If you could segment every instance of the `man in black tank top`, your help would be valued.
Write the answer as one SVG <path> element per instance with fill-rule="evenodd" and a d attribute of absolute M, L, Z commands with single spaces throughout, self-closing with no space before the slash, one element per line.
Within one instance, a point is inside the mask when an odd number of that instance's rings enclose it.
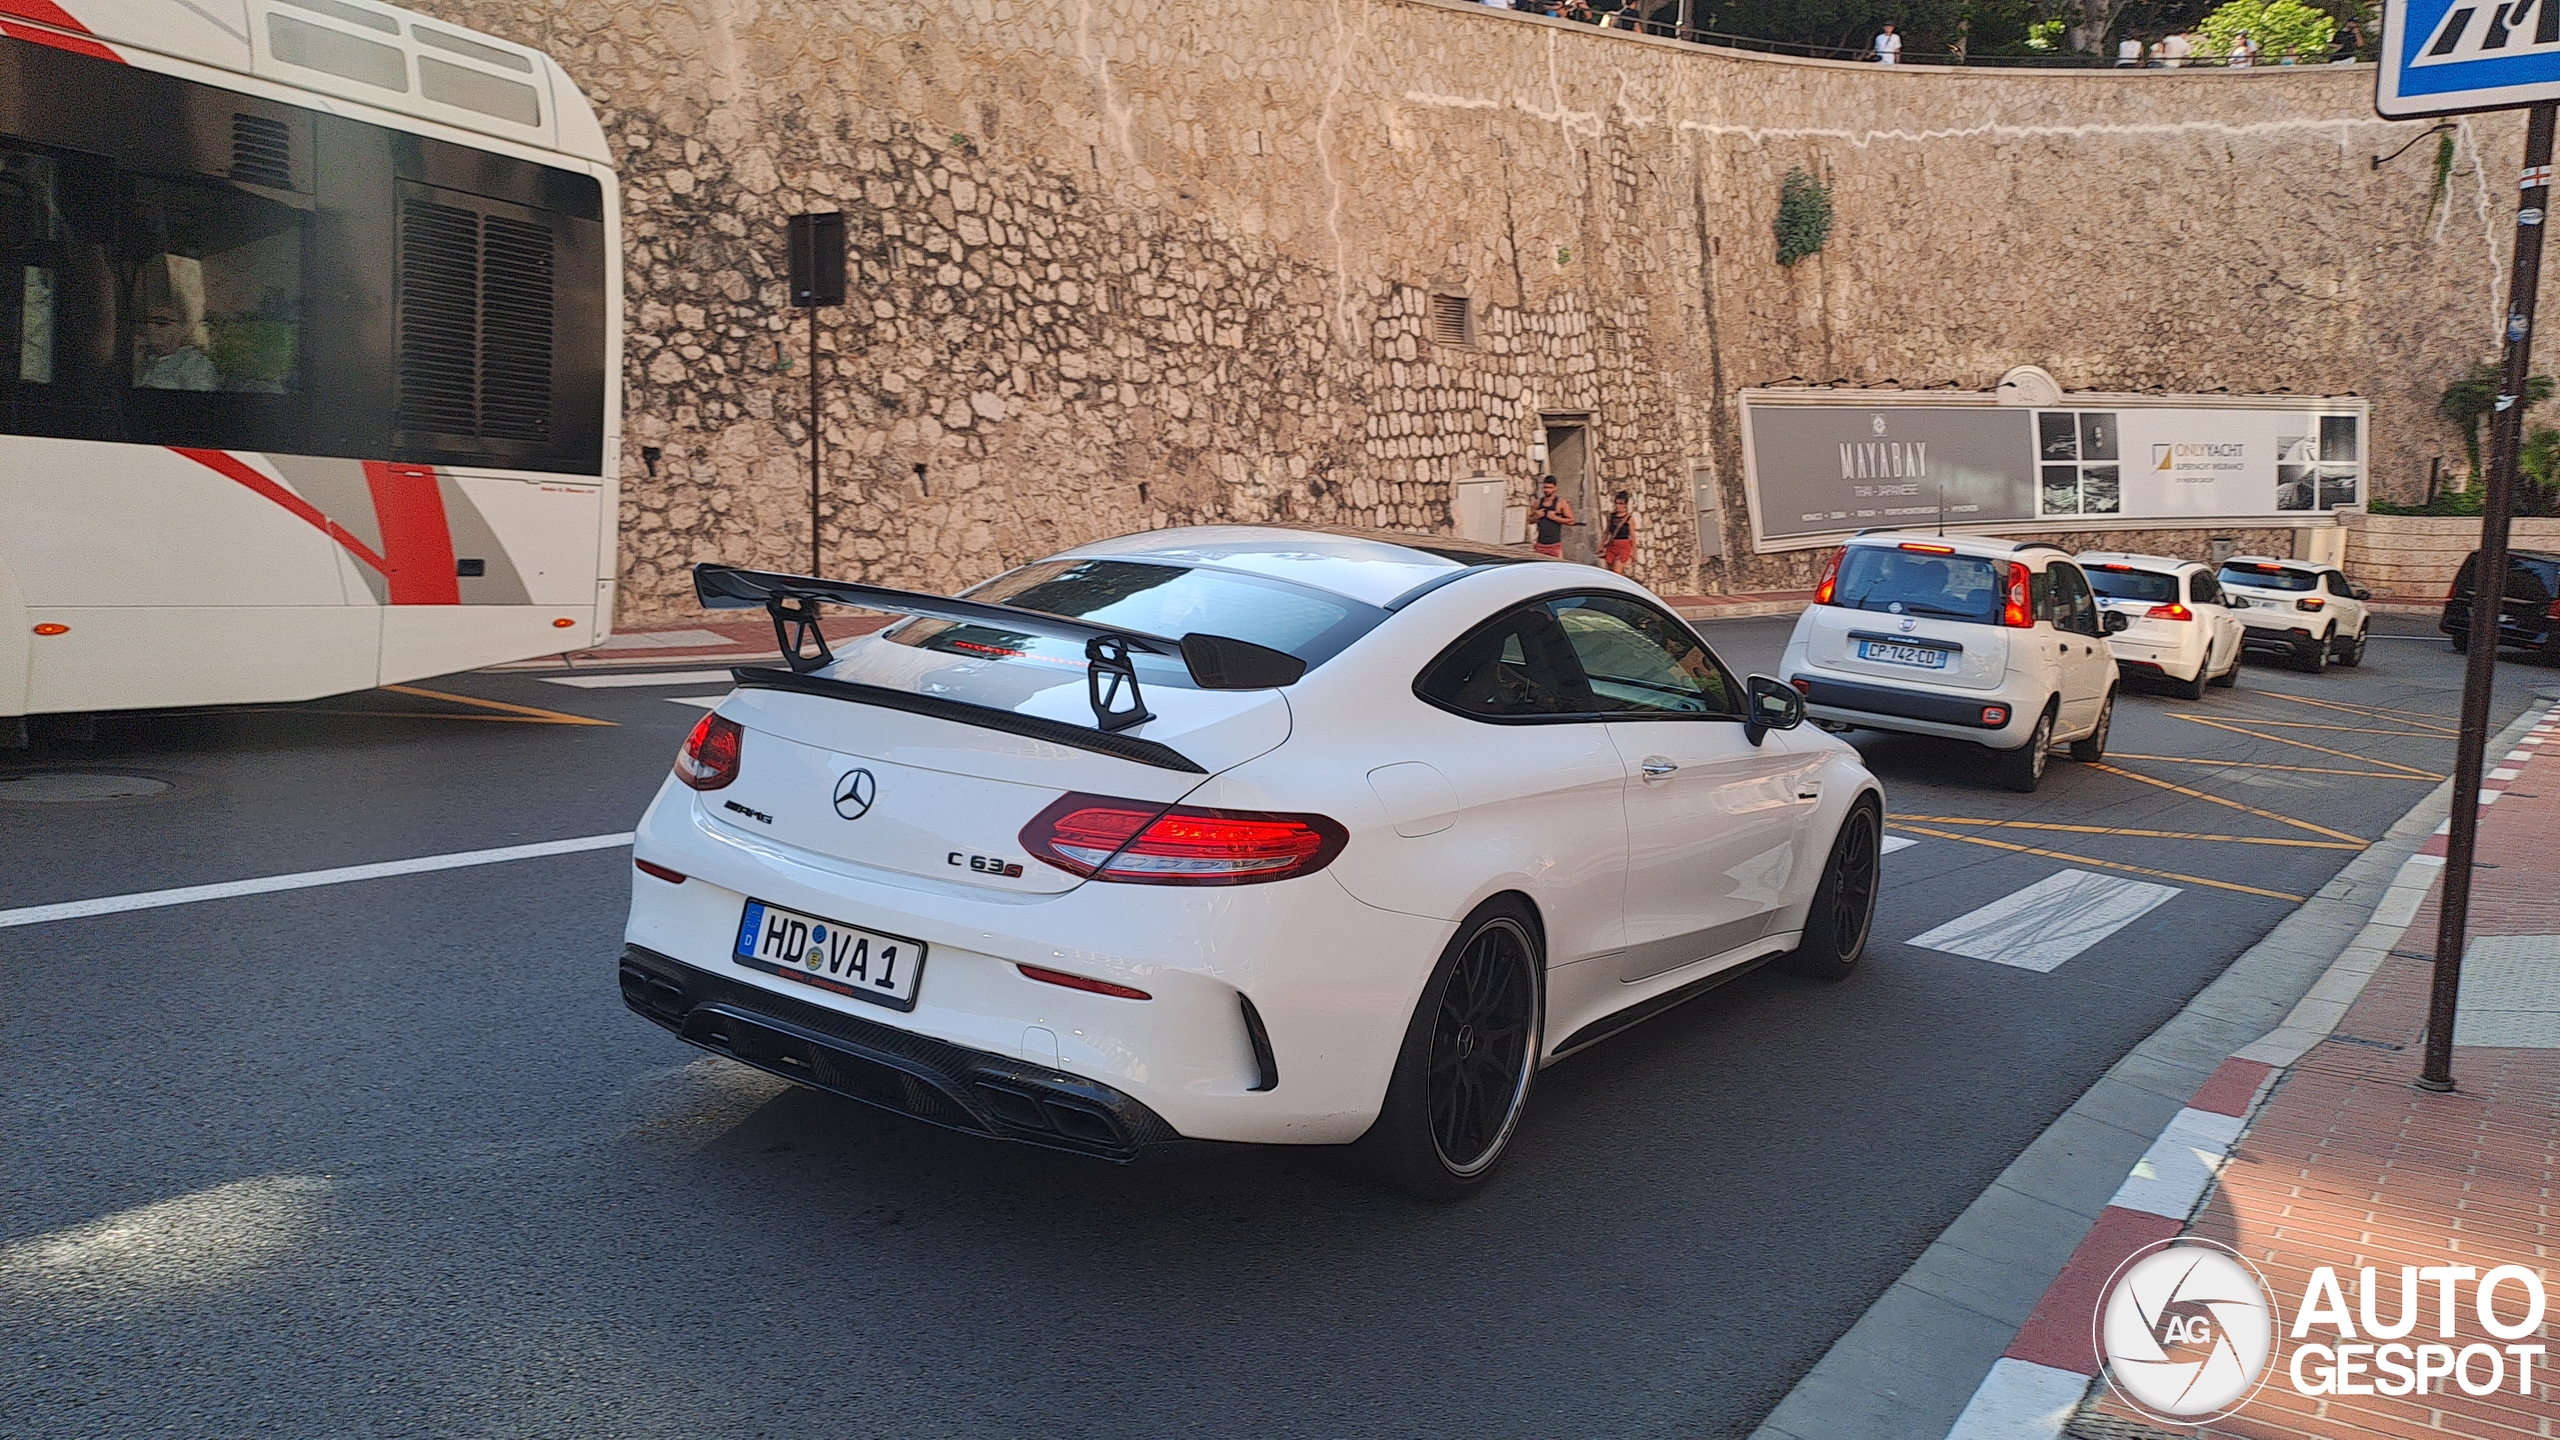
<path fill-rule="evenodd" d="M 1534 527 L 1534 549 L 1538 554 L 1552 558 L 1562 558 L 1562 530 L 1564 526 L 1578 524 L 1570 505 L 1561 495 L 1556 477 L 1549 475 L 1541 477 L 1538 499 L 1531 516 Z"/>

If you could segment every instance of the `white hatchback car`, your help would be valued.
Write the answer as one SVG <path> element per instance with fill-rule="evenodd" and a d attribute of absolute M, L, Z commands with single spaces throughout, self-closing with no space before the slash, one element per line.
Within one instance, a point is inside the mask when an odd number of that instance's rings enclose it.
<path fill-rule="evenodd" d="M 1888 730 L 1963 740 L 2000 752 L 1999 779 L 2014 791 L 2035 790 L 2054 742 L 2069 740 L 2074 758 L 2092 762 L 2104 755 L 2118 670 L 2106 635 L 2124 625 L 2123 617 L 2102 616 L 2086 578 L 2067 553 L 2050 544 L 1971 537 L 1906 538 L 1883 532 L 1855 537 L 1835 551 L 1783 654 L 1782 673 L 1806 699 L 1808 713 L 1829 726 Z"/>
<path fill-rule="evenodd" d="M 2324 671 L 2330 663 L 2351 667 L 2360 665 L 2365 653 L 2370 622 L 2368 589 L 2354 585 L 2339 568 L 2314 562 L 2259 556 L 2236 556 L 2222 563 L 2218 580 L 2227 593 L 2248 602 L 2241 615 L 2248 649 L 2281 652 L 2312 673 Z"/>
<path fill-rule="evenodd" d="M 2200 699 L 2207 684 L 2228 688 L 2236 683 L 2244 646 L 2243 626 L 2218 585 L 2213 567 L 2200 562 L 2146 554 L 2091 551 L 2076 557 L 2104 612 L 2124 614 L 2130 623 L 2108 637 L 2123 675 L 2169 682 L 2186 699 Z"/>
<path fill-rule="evenodd" d="M 1863 953 L 1876 889 L 1883 797 L 1853 749 L 1799 722 L 1802 702 L 1774 679 L 1742 682 L 1646 590 L 1608 572 L 1418 536 L 1214 526 L 1091 544 L 999 575 L 960 600 L 715 566 L 696 569 L 705 604 L 767 606 L 790 668 L 738 670 L 738 688 L 701 721 L 639 826 L 621 989 L 631 1008 L 693 1043 L 796 1081 L 962 1130 L 1120 1160 L 1180 1140 L 1360 1145 L 1378 1170 L 1415 1193 L 1451 1198 L 1480 1184 L 1509 1143 L 1539 1067 L 1776 957 L 1836 979 Z M 814 632 L 822 603 L 905 613 L 899 625 L 830 649 Z"/>

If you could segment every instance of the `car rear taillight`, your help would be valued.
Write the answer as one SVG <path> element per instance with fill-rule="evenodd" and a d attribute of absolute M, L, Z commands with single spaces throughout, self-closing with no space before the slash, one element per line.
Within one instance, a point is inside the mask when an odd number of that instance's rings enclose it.
<path fill-rule="evenodd" d="M 692 730 L 674 762 L 674 773 L 683 783 L 701 792 L 727 787 L 739 777 L 744 729 L 737 722 L 715 714 L 706 714 Z"/>
<path fill-rule="evenodd" d="M 1844 546 L 1834 550 L 1828 559 L 1815 593 L 1816 604 L 1832 604 L 1836 590 L 1838 573 L 1845 550 Z"/>
<path fill-rule="evenodd" d="M 2007 579 L 2004 587 L 2001 623 L 2005 628 L 2032 628 L 2036 622 L 2030 606 L 2029 572 L 2023 564 L 2015 561 L 2007 563 Z"/>
<path fill-rule="evenodd" d="M 1981 712 L 1980 722 L 1984 727 L 1995 728 L 2005 726 L 2009 717 L 2009 710 L 2003 706 L 1984 706 Z"/>
<path fill-rule="evenodd" d="M 2560 620 L 2560 600 L 2554 600 L 2546 605 L 2543 616 L 2546 620 Z"/>
<path fill-rule="evenodd" d="M 2153 606 L 2145 612 L 2145 619 L 2163 619 L 2177 621 L 2191 621 L 2194 613 L 2181 603 L 2173 602 L 2168 604 Z"/>
<path fill-rule="evenodd" d="M 1903 542 L 1897 547 L 1904 551 L 1937 555 L 1952 555 L 1956 553 L 1953 547 L 1948 545 L 1917 542 Z"/>
<path fill-rule="evenodd" d="M 2308 612 L 2315 612 L 2323 608 L 2325 600 L 2318 597 L 2296 599 L 2294 607 L 2298 610 Z"/>
<path fill-rule="evenodd" d="M 1264 882 L 1313 873 L 1328 864 L 1347 843 L 1348 833 L 1338 822 L 1319 815 L 1214 809 L 1069 793 L 1048 807 L 1022 829 L 1019 842 L 1036 858 L 1082 877 L 1127 883 L 1212 886 Z"/>

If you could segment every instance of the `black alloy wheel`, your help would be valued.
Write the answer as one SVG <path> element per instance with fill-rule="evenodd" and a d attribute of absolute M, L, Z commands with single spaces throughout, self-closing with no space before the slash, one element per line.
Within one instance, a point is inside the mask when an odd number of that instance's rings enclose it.
<path fill-rule="evenodd" d="M 1880 875 L 1881 829 L 1878 804 L 1865 798 L 1853 805 L 1837 832 L 1829 858 L 1809 908 L 1799 946 L 1788 959 L 1796 972 L 1818 979 L 1840 980 L 1854 972 L 1870 935 Z"/>
<path fill-rule="evenodd" d="M 2331 642 L 2324 637 L 2312 641 L 2308 646 L 2297 651 L 2296 658 L 2299 668 L 2314 674 L 2326 673 L 2331 653 Z"/>
<path fill-rule="evenodd" d="M 1442 1164 L 1454 1175 L 1468 1176 L 1490 1165 L 1509 1135 L 1525 1099 L 1534 1059 L 1529 1049 L 1537 1021 L 1537 982 L 1529 937 L 1517 922 L 1503 916 L 1487 923 L 1471 938 L 1444 986 L 1435 1020 L 1427 1069 L 1426 1101 L 1433 1142 Z"/>
<path fill-rule="evenodd" d="M 1380 1178 L 1420 1198 L 1444 1201 L 1461 1199 L 1483 1185 L 1505 1152 L 1524 1113 L 1543 1048 L 1545 958 L 1534 914 L 1518 897 L 1500 897 L 1483 905 L 1459 926 L 1421 995 L 1376 1121 L 1354 1150 Z"/>
<path fill-rule="evenodd" d="M 2365 653 L 2367 641 L 2367 632 L 2360 630 L 2350 641 L 2336 649 L 2334 656 L 2335 663 L 2342 667 L 2352 668 L 2360 666 Z"/>

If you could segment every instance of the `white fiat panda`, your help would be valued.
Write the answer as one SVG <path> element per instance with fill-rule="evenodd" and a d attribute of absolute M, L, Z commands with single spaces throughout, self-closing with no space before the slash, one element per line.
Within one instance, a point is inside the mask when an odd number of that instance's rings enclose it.
<path fill-rule="evenodd" d="M 1999 752 L 1998 777 L 2011 790 L 2034 791 L 2056 741 L 2069 741 L 2074 759 L 2093 762 L 2104 754 L 2119 670 L 2106 635 L 2127 625 L 2125 617 L 2101 614 L 2086 577 L 2067 552 L 2050 544 L 1975 537 L 1906 538 L 1889 533 L 1860 535 L 1835 552 L 1784 653 L 1780 671 L 1805 698 L 1808 715 L 1831 728 L 1868 728 L 1965 740 Z"/>

